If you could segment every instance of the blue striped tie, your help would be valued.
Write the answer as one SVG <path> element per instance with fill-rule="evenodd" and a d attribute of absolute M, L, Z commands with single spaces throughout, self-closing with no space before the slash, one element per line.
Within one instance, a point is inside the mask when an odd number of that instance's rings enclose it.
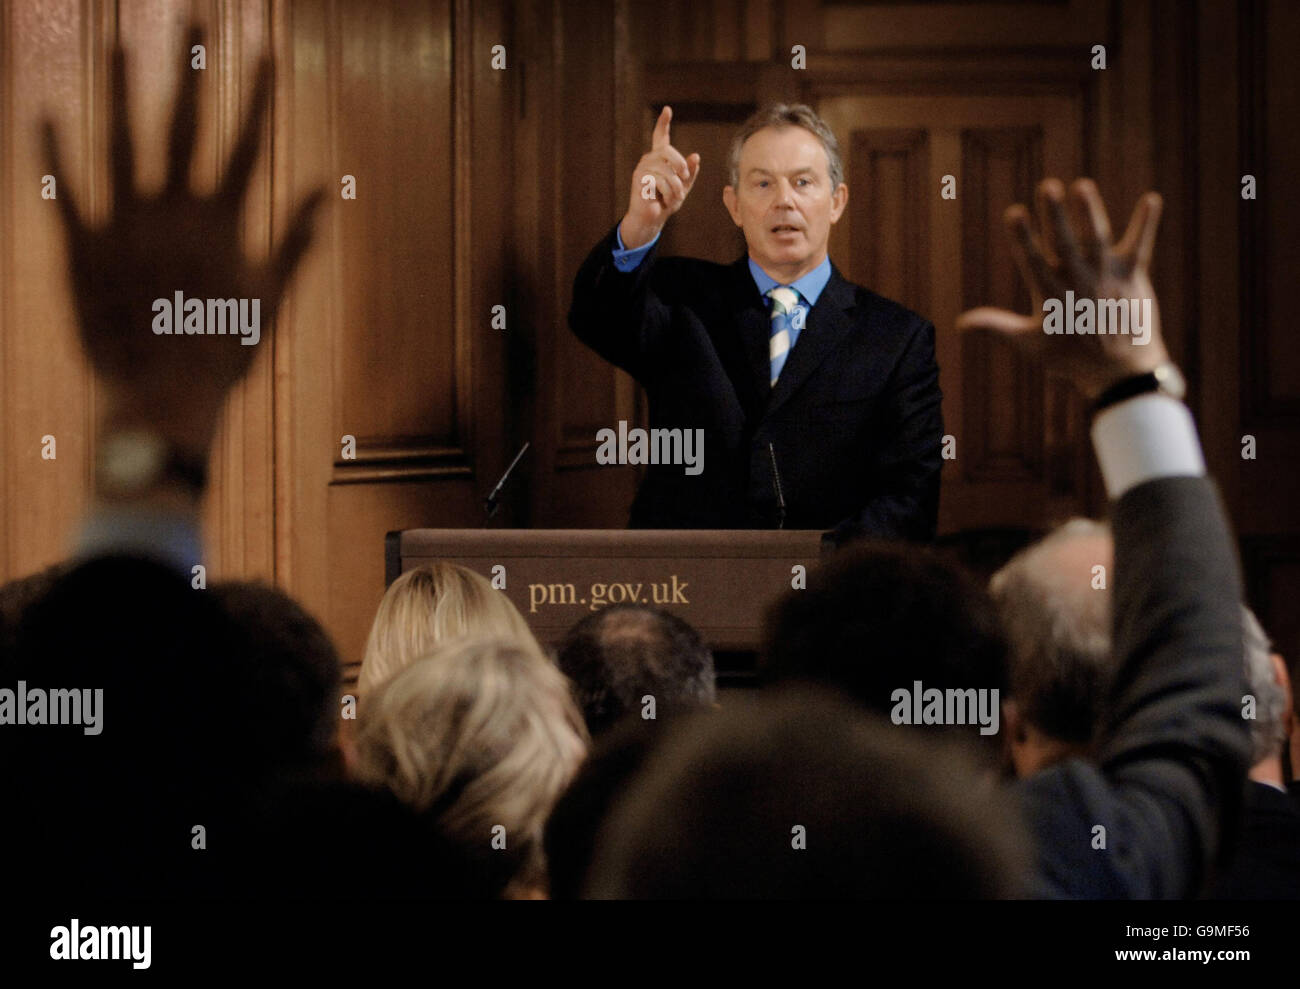
<path fill-rule="evenodd" d="M 782 286 L 777 286 L 765 293 L 772 301 L 769 349 L 771 372 L 771 387 L 775 386 L 790 351 L 796 342 L 801 325 L 796 327 L 794 317 L 800 298 L 799 294 L 793 289 Z"/>

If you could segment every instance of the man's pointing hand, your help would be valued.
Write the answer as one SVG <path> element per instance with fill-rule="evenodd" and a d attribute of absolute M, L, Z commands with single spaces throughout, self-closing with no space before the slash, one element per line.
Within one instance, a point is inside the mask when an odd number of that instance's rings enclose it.
<path fill-rule="evenodd" d="M 700 156 L 695 153 L 686 158 L 672 146 L 670 138 L 671 106 L 664 106 L 654 128 L 651 148 L 639 161 L 634 172 L 627 213 L 621 222 L 619 231 L 625 248 L 636 248 L 650 242 L 658 235 L 670 216 L 679 210 L 692 189 L 700 168 Z"/>

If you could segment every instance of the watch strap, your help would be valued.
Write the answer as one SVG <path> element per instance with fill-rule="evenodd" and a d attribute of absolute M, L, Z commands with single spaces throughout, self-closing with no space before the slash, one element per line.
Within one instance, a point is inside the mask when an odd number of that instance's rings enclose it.
<path fill-rule="evenodd" d="M 1158 391 L 1160 387 L 1159 377 L 1152 371 L 1125 377 L 1113 383 L 1101 392 L 1092 405 L 1092 411 L 1094 415 L 1114 405 L 1142 394 Z"/>

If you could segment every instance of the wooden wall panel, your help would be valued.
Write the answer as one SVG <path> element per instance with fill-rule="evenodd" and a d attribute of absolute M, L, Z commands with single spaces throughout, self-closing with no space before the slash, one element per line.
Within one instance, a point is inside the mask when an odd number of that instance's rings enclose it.
<path fill-rule="evenodd" d="M 359 660 L 373 611 L 383 591 L 382 538 L 389 529 L 435 525 L 479 525 L 482 499 L 506 461 L 505 346 L 490 325 L 492 305 L 513 303 L 507 269 L 509 214 L 500 207 L 514 176 L 509 121 L 511 83 L 490 66 L 492 44 L 513 44 L 497 4 L 372 5 L 336 0 L 326 5 L 283 5 L 276 10 L 281 75 L 276 183 L 281 211 L 322 181 L 331 193 L 316 248 L 307 260 L 283 322 L 277 365 L 276 418 L 283 456 L 277 460 L 277 484 L 284 489 L 277 525 L 277 561 L 292 591 L 325 620 L 346 660 Z M 357 200 L 338 198 L 343 174 L 357 178 Z M 341 458 L 342 433 L 357 436 L 357 460 Z"/>
<path fill-rule="evenodd" d="M 48 111 L 60 130 L 64 158 L 82 210 L 94 216 L 102 210 L 104 170 L 91 168 L 90 148 L 98 145 L 103 125 L 102 104 L 96 89 L 96 72 L 102 72 L 112 26 L 99 6 L 69 1 L 0 6 L 0 213 L 0 512 L 0 580 L 25 574 L 62 559 L 86 502 L 92 460 L 93 396 L 91 376 L 81 356 L 67 281 L 67 262 L 57 203 L 42 197 L 43 162 L 37 128 L 40 117 Z M 43 436 L 54 437 L 56 459 L 42 459 Z"/>
<path fill-rule="evenodd" d="M 626 0 L 636 41 L 635 56 L 649 62 L 676 62 L 702 60 L 729 62 L 762 60 L 770 56 L 777 9 L 776 0 Z"/>
<path fill-rule="evenodd" d="M 1005 237 L 990 238 L 989 231 L 1002 231 L 1002 212 L 1015 202 L 1032 202 L 1034 184 L 1042 174 L 1043 138 L 1042 127 L 996 129 L 971 128 L 962 131 L 963 289 L 964 306 L 993 305 L 1019 312 L 1030 312 L 1030 299 Z M 1043 459 L 1043 379 L 1035 361 L 1006 339 L 977 331 L 963 339 L 962 362 L 966 454 L 958 458 L 963 475 L 972 480 L 1039 480 Z"/>
<path fill-rule="evenodd" d="M 1294 273 L 1300 269 L 1300 201 L 1291 188 L 1300 160 L 1300 134 L 1295 125 L 1295 101 L 1268 98 L 1269 94 L 1300 93 L 1300 66 L 1294 56 L 1295 41 L 1300 37 L 1300 11 L 1294 3 L 1244 3 L 1241 16 L 1240 57 L 1243 113 L 1243 173 L 1254 174 L 1258 188 L 1256 200 L 1241 200 L 1239 208 L 1243 234 L 1242 285 L 1245 411 L 1251 420 L 1300 419 L 1300 339 L 1293 330 L 1300 312 L 1295 296 Z"/>
<path fill-rule="evenodd" d="M 964 306 L 996 305 L 1027 313 L 1032 300 L 1019 272 L 1007 237 L 989 237 L 989 232 L 1003 230 L 1002 218 L 1004 210 L 1015 202 L 1032 204 L 1035 185 L 1043 173 L 1043 133 L 1041 127 L 995 129 L 969 128 L 962 131 L 963 173 L 963 256 L 962 281 Z"/>
<path fill-rule="evenodd" d="M 458 235 L 454 193 L 453 61 L 450 1 L 413 5 L 396 0 L 380 3 L 340 4 L 329 55 L 338 77 L 333 87 L 332 174 L 353 174 L 358 180 L 358 202 L 339 202 L 336 232 L 348 291 L 340 294 L 342 309 L 329 348 L 334 357 L 333 427 L 337 435 L 352 434 L 358 438 L 358 467 L 381 455 L 388 462 L 403 462 L 411 454 L 439 446 L 463 446 L 456 410 L 457 390 L 469 384 L 456 378 L 456 333 L 465 331 L 457 319 L 455 251 Z M 345 476 L 350 464 L 339 462 L 336 469 Z"/>
<path fill-rule="evenodd" d="M 537 481 L 532 498 L 531 524 L 548 527 L 623 527 L 639 477 L 635 466 L 599 466 L 595 460 L 597 430 L 639 417 L 633 383 L 574 337 L 567 324 L 574 276 L 593 246 L 613 228 L 625 211 L 632 172 L 620 168 L 620 102 L 627 98 L 625 52 L 635 12 L 595 0 L 554 4 L 550 47 L 538 50 L 538 75 L 547 78 L 546 60 L 553 60 L 549 87 L 530 104 L 521 128 L 536 141 L 542 159 L 554 162 L 542 170 L 537 202 L 552 226 L 539 246 L 537 269 L 546 288 L 537 335 L 539 405 L 543 410 L 532 430 Z"/>
<path fill-rule="evenodd" d="M 1193 213 L 1196 278 L 1189 287 L 1201 328 L 1196 340 L 1199 363 L 1204 370 L 1195 395 L 1198 420 L 1208 465 L 1218 481 L 1241 535 L 1248 540 L 1282 539 L 1297 529 L 1295 506 L 1300 503 L 1300 422 L 1289 399 L 1295 382 L 1294 344 L 1283 340 L 1292 303 L 1288 286 L 1294 281 L 1296 207 L 1283 182 L 1300 167 L 1300 150 L 1292 132 L 1295 114 L 1294 61 L 1284 50 L 1298 27 L 1293 6 L 1253 0 L 1240 4 L 1202 4 L 1196 12 L 1196 93 L 1193 126 L 1195 208 Z M 1253 201 L 1241 199 L 1243 173 L 1256 175 L 1259 197 Z M 1254 439 L 1254 458 L 1243 457 L 1244 438 Z"/>
<path fill-rule="evenodd" d="M 982 526 L 1044 526 L 1051 519 L 1084 511 L 1091 506 L 1086 461 L 1076 435 L 1081 410 L 1071 397 L 1053 392 L 1033 362 L 1001 339 L 958 335 L 953 326 L 958 313 L 974 304 L 994 303 L 1027 311 L 1029 302 L 1002 232 L 1001 214 L 1008 204 L 1027 198 L 1041 173 L 1076 176 L 1083 153 L 1085 106 L 1078 67 L 1057 65 L 1016 95 L 1001 76 L 983 79 L 967 64 L 945 75 L 943 62 L 917 55 L 914 74 L 927 80 L 920 89 L 893 96 L 902 63 L 884 70 L 872 60 L 841 60 L 824 81 L 822 72 L 811 75 L 810 97 L 840 139 L 850 181 L 849 208 L 831 235 L 831 258 L 870 288 L 912 306 L 934 321 L 946 432 L 956 439 L 956 460 L 945 465 L 939 527 L 942 534 Z M 880 210 L 872 205 L 871 179 L 861 171 L 858 136 L 893 131 L 925 134 L 924 143 L 925 178 L 909 180 L 918 191 L 909 202 L 898 189 L 885 196 L 893 202 Z M 869 247 L 888 255 L 895 270 L 908 271 L 925 289 L 909 289 L 862 267 L 857 254 Z M 941 198 L 945 175 L 955 179 L 956 200 Z M 853 91 L 855 72 L 861 75 L 867 96 Z M 904 202 L 906 221 L 892 218 Z"/>
<path fill-rule="evenodd" d="M 211 484 L 203 513 L 209 578 L 275 579 L 275 456 L 273 364 L 276 334 L 265 334 L 248 375 L 229 397 L 210 460 Z M 255 0 L 193 3 L 194 15 L 207 26 L 208 66 L 199 84 L 209 114 L 200 124 L 200 153 L 191 179 L 199 189 L 213 188 L 231 151 L 251 95 L 258 57 L 270 46 L 265 6 Z M 150 59 L 148 45 L 164 41 L 156 60 L 171 69 L 150 122 L 156 140 L 162 141 L 183 62 L 175 53 L 185 48 L 184 24 L 173 5 L 160 0 L 150 21 L 135 28 L 142 61 Z M 271 178 L 274 143 L 265 147 L 252 176 L 243 216 L 245 250 L 254 258 L 266 259 L 271 248 L 274 189 Z M 124 43 L 138 47 L 124 36 L 128 26 L 123 21 Z"/>
<path fill-rule="evenodd" d="M 1196 295 L 1198 261 L 1197 118 L 1197 13 L 1194 5 L 1168 0 L 1155 0 L 1150 7 L 1150 19 L 1161 28 L 1149 36 L 1144 50 L 1150 65 L 1152 158 L 1148 164 L 1151 174 L 1148 185 L 1161 191 L 1164 201 L 1151 280 L 1159 293 L 1162 327 L 1172 357 L 1179 363 L 1189 383 L 1189 406 L 1198 413 L 1203 392 L 1199 337 L 1205 318 Z M 1104 179 L 1113 157 L 1105 154 L 1098 160 L 1098 170 Z M 1130 201 L 1143 190 L 1129 187 L 1124 194 Z M 1134 49 L 1132 57 L 1137 58 L 1143 53 Z M 1101 112 L 1099 120 L 1110 115 Z M 1109 187 L 1115 188 L 1113 175 Z"/>
<path fill-rule="evenodd" d="M 675 121 L 671 132 L 674 144 L 685 156 L 697 151 L 701 156 L 701 168 L 689 198 L 665 229 L 660 244 L 664 256 L 689 256 L 729 264 L 744 256 L 746 251 L 743 233 L 734 223 L 723 202 L 723 188 L 729 183 L 728 166 L 730 146 L 737 127 L 754 110 L 752 105 L 703 105 L 686 103 L 673 105 Z M 642 115 L 647 126 L 645 142 L 647 150 L 658 106 Z"/>
<path fill-rule="evenodd" d="M 851 148 L 852 172 L 845 177 L 851 193 L 847 209 L 862 220 L 853 224 L 852 265 L 846 277 L 921 313 L 930 311 L 930 240 L 928 202 L 930 187 L 929 134 L 925 129 L 861 129 L 844 138 Z"/>
<path fill-rule="evenodd" d="M 1226 322 L 1203 334 L 1207 364 L 1223 351 L 1237 351 L 1237 361 L 1204 380 L 1217 420 L 1202 414 L 1202 430 L 1218 448 L 1218 458 L 1229 478 L 1229 496 L 1243 540 L 1243 558 L 1252 603 L 1280 651 L 1292 663 L 1300 656 L 1300 630 L 1294 605 L 1300 589 L 1300 538 L 1296 537 L 1300 484 L 1300 352 L 1292 328 L 1297 310 L 1293 286 L 1300 255 L 1296 235 L 1300 206 L 1290 188 L 1300 167 L 1300 142 L 1295 131 L 1300 74 L 1293 51 L 1300 32 L 1300 13 L 1293 4 L 1262 0 L 1238 3 L 1231 15 L 1221 11 L 1202 11 L 1202 21 L 1215 18 L 1210 27 L 1237 42 L 1214 54 L 1212 67 L 1223 71 L 1218 84 L 1236 97 L 1235 113 L 1225 119 L 1209 117 L 1221 106 L 1205 106 L 1201 126 L 1224 138 L 1224 145 L 1210 149 L 1215 161 L 1208 173 L 1202 171 L 1200 221 L 1223 236 L 1215 262 L 1209 262 L 1210 245 L 1202 243 L 1202 256 L 1211 267 L 1202 294 L 1237 292 L 1204 300 Z M 1255 175 L 1257 199 L 1241 199 L 1241 175 Z M 1242 456 L 1245 436 L 1254 439 L 1253 458 Z"/>
<path fill-rule="evenodd" d="M 1203 4 L 1197 19 L 1196 108 L 1194 157 L 1196 182 L 1195 240 L 1197 255 L 1195 260 L 1196 280 L 1187 287 L 1195 299 L 1200 327 L 1198 357 L 1202 375 L 1193 399 L 1208 468 L 1217 477 L 1229 507 L 1239 507 L 1244 473 L 1240 456 L 1240 375 L 1241 347 L 1237 334 L 1241 331 L 1239 225 L 1240 185 L 1238 55 L 1237 47 L 1220 41 L 1238 36 L 1236 4 Z"/>
<path fill-rule="evenodd" d="M 1096 0 L 1025 0 L 996 3 L 944 3 L 940 2 L 884 3 L 828 0 L 821 5 L 824 34 L 818 46 L 833 50 L 980 48 L 1021 48 L 1038 45 L 1089 47 L 1106 41 L 1107 4 Z"/>

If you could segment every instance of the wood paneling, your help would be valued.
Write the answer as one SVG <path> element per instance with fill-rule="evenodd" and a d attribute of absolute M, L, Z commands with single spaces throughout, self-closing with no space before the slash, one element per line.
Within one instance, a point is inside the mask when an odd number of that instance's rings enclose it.
<path fill-rule="evenodd" d="M 994 305 L 1020 312 L 1030 312 L 1031 302 L 1005 237 L 990 238 L 989 232 L 1001 230 L 1004 209 L 1017 202 L 1031 202 L 1037 178 L 1042 175 L 1042 127 L 994 129 L 970 128 L 962 131 L 962 286 L 964 307 Z M 972 481 L 1038 481 L 1043 463 L 1043 380 L 1035 361 L 1007 339 L 977 331 L 963 340 L 962 359 L 965 455 L 958 458 L 963 474 Z"/>
<path fill-rule="evenodd" d="M 1239 58 L 1241 78 L 1242 173 L 1253 174 L 1257 182 L 1257 199 L 1239 201 L 1242 240 L 1241 275 L 1244 412 L 1251 423 L 1281 418 L 1300 419 L 1300 341 L 1293 329 L 1300 312 L 1292 283 L 1293 274 L 1300 269 L 1300 200 L 1290 188 L 1300 157 L 1300 136 L 1295 125 L 1295 101 L 1268 99 L 1268 94 L 1300 93 L 1300 66 L 1294 56 L 1295 40 L 1300 37 L 1300 13 L 1295 4 L 1250 2 L 1241 4 Z"/>
<path fill-rule="evenodd" d="M 846 273 L 848 278 L 919 312 L 928 312 L 931 262 L 928 199 L 930 175 L 928 131 L 921 129 L 864 129 L 855 131 L 847 138 L 851 149 L 851 173 L 846 176 L 851 193 L 848 208 L 864 221 L 852 224 L 852 269 Z"/>
<path fill-rule="evenodd" d="M 576 271 L 594 245 L 611 230 L 625 209 L 631 173 L 622 169 L 620 104 L 628 98 L 629 76 L 637 70 L 624 58 L 634 12 L 596 0 L 540 4 L 533 8 L 541 36 L 534 39 L 529 89 L 533 94 L 519 123 L 519 139 L 537 166 L 518 186 L 522 197 L 517 211 L 526 227 L 537 224 L 521 245 L 519 278 L 541 287 L 530 299 L 528 310 L 534 333 L 529 345 L 535 354 L 536 417 L 524 425 L 522 437 L 532 440 L 529 523 L 547 527 L 623 527 L 638 479 L 635 467 L 599 467 L 595 461 L 597 430 L 638 416 L 632 381 L 592 352 L 568 331 L 567 318 Z"/>
<path fill-rule="evenodd" d="M 380 0 L 201 0 L 37 0 L 0 7 L 0 580 L 59 559 L 86 503 L 94 446 L 95 387 L 77 350 L 54 204 L 41 199 L 35 119 L 47 105 L 60 124 L 70 173 L 90 214 L 103 215 L 106 172 L 107 51 L 118 36 L 130 50 L 137 143 L 157 148 L 180 66 L 175 53 L 191 11 L 208 25 L 209 56 L 195 181 L 210 185 L 232 143 L 260 48 L 272 42 L 279 68 L 270 125 L 243 222 L 247 250 L 260 258 L 280 238 L 295 203 L 320 182 L 332 192 L 313 248 L 247 381 L 232 395 L 215 448 L 205 522 L 211 576 L 272 576 L 324 619 L 349 661 L 356 659 L 382 588 L 382 533 L 393 528 L 480 524 L 482 498 L 523 440 L 533 442 L 496 524 L 579 527 L 624 525 L 638 470 L 594 464 L 595 430 L 646 414 L 634 384 L 571 337 L 566 321 L 575 269 L 624 211 L 631 173 L 661 104 L 674 104 L 674 142 L 705 161 L 695 194 L 665 232 L 662 251 L 732 261 L 743 244 L 719 200 L 733 127 L 759 104 L 776 99 L 812 102 L 840 136 L 850 188 L 849 208 L 832 233 L 831 257 L 852 277 L 934 320 L 946 424 L 959 456 L 945 468 L 940 527 L 945 534 L 990 525 L 1039 528 L 1064 515 L 1103 507 L 1079 399 L 1002 343 L 954 333 L 956 314 L 974 303 L 1028 307 L 999 218 L 1042 175 L 1096 175 L 1119 228 L 1139 192 L 1154 185 L 1167 199 L 1154 270 L 1168 345 L 1187 371 L 1208 461 L 1251 548 L 1246 563 L 1269 618 L 1283 623 L 1296 558 L 1266 551 L 1293 538 L 1300 477 L 1300 346 L 1290 331 L 1299 205 L 1286 186 L 1300 165 L 1295 119 L 1297 8 L 1284 0 L 970 3 L 839 3 L 826 0 Z M 145 187 L 162 178 L 161 156 L 137 156 Z M 357 176 L 358 200 L 337 199 L 341 175 Z M 1240 199 L 1242 173 L 1256 175 L 1258 199 Z M 358 437 L 358 459 L 341 459 L 342 434 Z M 43 435 L 56 436 L 58 460 L 40 460 Z M 1090 68 L 1094 43 L 1107 44 L 1107 69 Z M 507 69 L 491 68 L 491 45 L 507 45 Z M 807 69 L 790 66 L 793 44 L 807 46 Z M 958 199 L 940 198 L 942 176 L 956 177 Z M 1256 460 L 1240 457 L 1245 433 L 1257 438 Z M 490 326 L 494 305 L 506 306 L 506 330 Z"/>
<path fill-rule="evenodd" d="M 287 489 L 276 544 L 293 592 L 326 620 L 346 659 L 357 659 L 383 587 L 382 540 L 386 530 L 430 523 L 476 525 L 482 518 L 481 500 L 507 461 L 504 331 L 491 329 L 492 306 L 514 304 L 507 272 L 509 216 L 500 206 L 513 178 L 510 132 L 510 39 L 499 4 L 370 4 L 336 2 L 280 8 L 283 113 L 277 117 L 288 155 L 278 160 L 277 185 L 286 203 L 322 181 L 336 198 L 345 173 L 357 179 L 357 200 L 335 199 L 323 221 L 321 241 L 301 274 L 296 301 L 283 319 L 276 413 L 287 448 L 277 463 L 277 483 Z M 491 68 L 491 46 L 507 44 L 507 70 Z M 357 460 L 341 459 L 342 435 L 357 437 Z"/>
<path fill-rule="evenodd" d="M 1001 229 L 1003 211 L 1015 202 L 1031 203 L 1035 185 L 1043 173 L 1043 135 L 1041 127 L 996 129 L 969 128 L 962 131 L 963 225 L 963 263 L 962 274 L 963 304 L 968 307 L 989 304 L 1028 313 L 1031 303 L 1030 296 L 1015 264 L 1007 237 L 989 237 L 989 232 Z"/>
<path fill-rule="evenodd" d="M 955 438 L 957 459 L 945 464 L 939 526 L 942 533 L 987 526 L 1044 527 L 1052 519 L 1086 511 L 1095 504 L 1077 431 L 1082 410 L 1059 385 L 1049 388 L 1036 364 L 1003 339 L 955 333 L 955 316 L 975 304 L 996 304 L 1028 312 L 1029 301 L 1002 231 L 1001 213 L 1014 202 L 1026 200 L 1041 174 L 1077 175 L 1083 155 L 1086 103 L 1077 68 L 1043 72 L 1019 95 L 1007 91 L 1004 64 L 982 81 L 975 66 L 962 66 L 948 78 L 928 55 L 915 60 L 926 85 L 900 96 L 868 61 L 842 60 L 826 82 L 821 72 L 810 74 L 809 96 L 840 139 L 850 181 L 849 207 L 832 234 L 830 251 L 837 264 L 868 287 L 916 309 L 934 321 L 946 432 Z M 857 161 L 875 135 L 905 135 L 879 138 L 910 147 L 906 180 L 900 163 L 894 173 L 896 188 L 873 194 L 876 178 Z M 873 271 L 857 257 L 865 249 L 888 257 L 883 269 Z M 865 96 L 852 93 L 854 71 L 869 74 Z M 955 181 L 956 199 L 941 197 L 946 175 Z"/>
<path fill-rule="evenodd" d="M 275 580 L 275 509 L 274 350 L 278 342 L 273 334 L 263 342 L 246 378 L 230 395 L 210 460 L 211 482 L 204 512 L 208 579 L 237 578 Z M 207 26 L 208 67 L 200 81 L 200 93 L 211 113 L 200 123 L 200 148 L 192 178 L 198 188 L 213 188 L 228 157 L 251 95 L 257 56 L 268 47 L 269 29 L 264 6 L 250 0 L 203 6 L 201 14 Z M 119 32 L 139 71 L 151 80 L 155 64 L 161 77 L 148 103 L 149 115 L 137 123 L 137 135 L 161 148 L 169 121 L 171 101 L 186 61 L 176 55 L 184 51 L 185 23 L 175 15 L 175 4 L 160 0 L 147 8 L 149 15 L 133 22 L 124 15 Z M 255 259 L 269 256 L 273 232 L 271 208 L 276 195 L 271 178 L 272 150 L 264 150 L 256 167 L 245 202 L 243 219 L 245 248 Z M 151 184 L 162 183 L 161 156 L 147 156 Z M 132 5 L 137 16 L 147 9 L 141 5 Z"/>
<path fill-rule="evenodd" d="M 730 105 L 706 105 L 679 103 L 673 105 L 675 121 L 672 131 L 673 144 L 684 154 L 699 153 L 702 157 L 700 171 L 689 198 L 662 234 L 660 246 L 664 256 L 685 256 L 701 258 L 728 265 L 746 254 L 744 235 L 732 220 L 723 202 L 723 189 L 729 182 L 729 151 L 736 129 L 754 109 L 752 104 Z M 658 107 L 643 114 L 647 149 Z"/>
<path fill-rule="evenodd" d="M 1287 286 L 1294 280 L 1296 204 L 1285 185 L 1300 166 L 1300 148 L 1294 136 L 1295 96 L 1293 59 L 1284 50 L 1298 27 L 1292 4 L 1250 1 L 1239 5 L 1205 4 L 1197 8 L 1196 98 L 1191 132 L 1195 141 L 1192 171 L 1195 272 L 1189 289 L 1198 317 L 1197 352 L 1202 373 L 1194 396 L 1207 463 L 1220 485 L 1240 533 L 1254 539 L 1283 538 L 1296 531 L 1295 505 L 1300 504 L 1300 423 L 1290 400 L 1300 369 L 1285 321 L 1294 305 Z M 1258 184 L 1257 200 L 1242 200 L 1242 174 L 1254 174 Z M 1243 439 L 1254 439 L 1254 459 L 1243 458 Z"/>
<path fill-rule="evenodd" d="M 95 217 L 103 210 L 104 171 L 88 153 L 98 144 L 103 125 L 102 104 L 95 82 L 113 26 L 86 3 L 68 2 L 0 5 L 0 259 L 0 487 L 0 579 L 34 571 L 61 558 L 84 507 L 92 459 L 93 397 L 91 377 L 81 356 L 66 279 L 66 257 L 56 202 L 42 198 L 43 165 L 36 123 L 48 111 L 61 132 L 63 154 L 83 212 Z M 42 459 L 43 436 L 54 437 L 56 460 Z"/>
<path fill-rule="evenodd" d="M 727 62 L 763 60 L 771 56 L 777 0 L 713 0 L 707 3 L 696 0 L 626 0 L 636 41 L 634 56 L 645 60 L 666 62 L 700 60 Z"/>
<path fill-rule="evenodd" d="M 984 49 L 1018 48 L 1037 45 L 1079 48 L 1084 54 L 1092 44 L 1107 42 L 1107 4 L 1093 0 L 1023 0 L 1019 2 L 983 3 L 937 3 L 824 2 L 821 18 L 825 37 L 818 39 L 818 47 L 840 50 L 979 48 Z"/>
<path fill-rule="evenodd" d="M 381 3 L 339 4 L 327 47 L 330 131 L 329 162 L 335 188 L 345 173 L 358 179 L 358 199 L 336 203 L 332 234 L 342 264 L 338 319 L 326 344 L 333 357 L 331 419 L 334 434 L 357 436 L 357 460 L 335 462 L 336 478 L 343 481 L 351 470 L 381 463 L 397 467 L 432 462 L 441 448 L 464 463 L 465 424 L 457 412 L 458 394 L 471 386 L 455 359 L 458 335 L 466 334 L 457 297 L 458 278 L 468 280 L 468 272 L 457 265 L 456 248 L 470 232 L 458 206 L 454 176 L 458 138 L 453 91 L 452 12 L 449 0 L 417 5 L 391 0 Z"/>

